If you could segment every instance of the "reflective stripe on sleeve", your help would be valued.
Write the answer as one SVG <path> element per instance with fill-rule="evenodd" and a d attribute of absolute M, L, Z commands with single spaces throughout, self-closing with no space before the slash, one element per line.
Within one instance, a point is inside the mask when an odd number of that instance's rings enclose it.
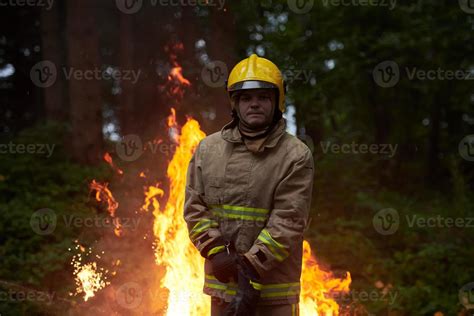
<path fill-rule="evenodd" d="M 269 212 L 269 209 L 246 207 L 242 206 L 228 205 L 210 205 L 210 208 L 214 216 L 222 218 L 237 219 L 259 221 L 266 221 L 268 216 Z"/>
<path fill-rule="evenodd" d="M 280 262 L 286 259 L 289 255 L 288 251 L 286 250 L 284 246 L 275 240 L 266 229 L 262 229 L 258 237 L 258 240 L 265 244 L 270 251 L 275 257 Z"/>
<path fill-rule="evenodd" d="M 208 254 L 207 252 L 207 257 L 208 257 L 213 254 L 215 254 L 221 252 L 225 250 L 225 246 L 217 246 L 209 250 Z"/>
<path fill-rule="evenodd" d="M 194 242 L 196 237 L 201 233 L 207 230 L 212 227 L 218 227 L 218 223 L 214 220 L 206 218 L 205 218 L 196 223 L 190 232 L 190 239 Z"/>
<path fill-rule="evenodd" d="M 204 287 L 207 288 L 223 291 L 224 293 L 232 296 L 236 295 L 237 291 L 237 285 L 235 282 L 223 283 L 219 281 L 212 275 L 206 274 L 205 276 L 205 280 Z"/>

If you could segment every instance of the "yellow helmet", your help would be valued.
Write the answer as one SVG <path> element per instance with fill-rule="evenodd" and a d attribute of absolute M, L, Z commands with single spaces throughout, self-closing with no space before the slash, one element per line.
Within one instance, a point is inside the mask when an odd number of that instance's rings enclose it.
<path fill-rule="evenodd" d="M 285 113 L 285 86 L 281 72 L 275 64 L 266 58 L 258 57 L 255 53 L 236 64 L 230 73 L 227 83 L 227 90 L 230 96 L 231 92 L 239 90 L 265 88 L 278 89 L 278 106 L 281 112 Z M 231 101 L 232 106 L 234 106 L 232 100 Z"/>

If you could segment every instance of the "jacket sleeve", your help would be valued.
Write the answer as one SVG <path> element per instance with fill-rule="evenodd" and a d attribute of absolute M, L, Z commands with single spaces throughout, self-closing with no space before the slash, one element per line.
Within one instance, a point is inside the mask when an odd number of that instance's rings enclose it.
<path fill-rule="evenodd" d="M 184 208 L 184 218 L 186 222 L 190 239 L 194 245 L 203 257 L 207 258 L 211 255 L 225 250 L 224 243 L 220 232 L 218 223 L 213 217 L 206 204 L 203 199 L 204 192 L 204 188 L 202 180 L 202 167 L 200 153 L 200 143 L 193 155 L 188 166 L 186 182 Z"/>
<path fill-rule="evenodd" d="M 260 275 L 263 276 L 273 269 L 276 265 L 283 261 L 301 244 L 303 237 L 303 233 L 307 225 L 312 193 L 314 170 L 314 164 L 312 154 L 307 147 L 301 156 L 295 159 L 290 166 L 289 171 L 277 186 L 274 195 L 274 205 L 267 223 L 258 236 L 253 245 L 248 252 L 244 254 Z"/>

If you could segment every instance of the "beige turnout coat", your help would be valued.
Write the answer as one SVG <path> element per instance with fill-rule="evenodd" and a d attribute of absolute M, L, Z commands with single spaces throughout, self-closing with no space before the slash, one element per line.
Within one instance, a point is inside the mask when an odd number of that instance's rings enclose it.
<path fill-rule="evenodd" d="M 200 142 L 189 164 L 187 175 L 184 215 L 188 228 L 191 241 L 205 258 L 212 253 L 227 250 L 222 245 L 211 249 L 206 248 L 220 236 L 233 245 L 238 253 L 244 254 L 260 274 L 262 286 L 260 304 L 293 304 L 299 301 L 303 232 L 307 225 L 313 182 L 314 168 L 312 154 L 308 147 L 296 137 L 286 133 L 286 121 L 282 118 L 272 130 L 258 152 L 249 151 L 243 140 L 235 121 L 230 122 L 219 131 L 208 136 Z M 206 259 L 204 293 L 230 301 L 237 291 L 236 282 L 221 283 L 213 275 L 210 261 Z"/>

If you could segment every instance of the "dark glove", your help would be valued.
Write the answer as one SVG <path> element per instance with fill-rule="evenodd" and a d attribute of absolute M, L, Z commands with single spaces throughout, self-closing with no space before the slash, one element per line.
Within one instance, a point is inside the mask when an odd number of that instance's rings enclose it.
<path fill-rule="evenodd" d="M 214 276 L 221 282 L 225 283 L 229 282 L 231 278 L 237 279 L 237 260 L 236 262 L 237 254 L 233 251 L 224 251 L 211 256 L 210 259 Z"/>
<path fill-rule="evenodd" d="M 257 308 L 257 304 L 260 298 L 260 290 L 258 290 L 250 283 L 258 280 L 258 274 L 245 257 L 238 257 L 238 289 L 235 297 L 224 311 L 224 316 L 251 316 L 255 315 Z"/>

